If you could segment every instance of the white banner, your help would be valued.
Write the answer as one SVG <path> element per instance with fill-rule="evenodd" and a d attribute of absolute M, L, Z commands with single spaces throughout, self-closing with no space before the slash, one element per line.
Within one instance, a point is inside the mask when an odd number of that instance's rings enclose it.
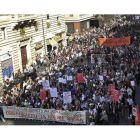
<path fill-rule="evenodd" d="M 49 80 L 42 80 L 42 84 L 44 89 L 46 90 L 50 89 L 50 85 Z"/>
<path fill-rule="evenodd" d="M 53 97 L 58 97 L 57 92 L 57 88 L 50 88 L 50 96 Z"/>
<path fill-rule="evenodd" d="M 70 81 L 74 80 L 73 79 L 72 76 L 67 76 L 67 80 Z"/>
<path fill-rule="evenodd" d="M 39 120 L 54 121 L 70 123 L 75 124 L 86 124 L 86 112 L 84 111 L 67 111 L 55 110 L 49 109 L 33 108 L 20 107 L 10 106 L 3 106 L 3 111 L 5 119 L 6 118 L 15 118 L 32 119 Z"/>
<path fill-rule="evenodd" d="M 71 91 L 67 92 L 63 92 L 63 103 L 71 103 Z"/>

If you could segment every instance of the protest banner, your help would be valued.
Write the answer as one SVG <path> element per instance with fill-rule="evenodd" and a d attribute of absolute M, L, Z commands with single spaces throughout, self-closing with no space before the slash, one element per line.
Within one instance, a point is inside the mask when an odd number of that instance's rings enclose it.
<path fill-rule="evenodd" d="M 63 83 L 63 78 L 59 78 L 59 83 Z"/>
<path fill-rule="evenodd" d="M 63 92 L 63 102 L 66 103 L 71 103 L 71 91 L 67 92 Z"/>
<path fill-rule="evenodd" d="M 3 111 L 5 119 L 6 118 L 14 118 L 29 119 L 38 120 L 55 121 L 68 123 L 77 124 L 86 124 L 86 112 L 84 111 L 67 111 L 57 110 L 49 109 L 33 108 L 19 107 L 7 106 L 3 106 Z"/>
<path fill-rule="evenodd" d="M 111 47 L 109 46 L 115 46 L 128 45 L 130 44 L 130 35 L 129 37 L 115 38 L 98 38 L 98 43 L 99 41 L 98 45 L 100 46 L 104 45 L 103 46 Z"/>
<path fill-rule="evenodd" d="M 49 80 L 42 80 L 42 84 L 44 89 L 47 90 L 51 87 L 50 86 Z"/>
<path fill-rule="evenodd" d="M 67 76 L 67 80 L 70 81 L 74 80 L 73 79 L 72 76 Z"/>
<path fill-rule="evenodd" d="M 111 95 L 112 90 L 115 90 L 115 84 L 108 84 L 108 91 Z"/>
<path fill-rule="evenodd" d="M 46 100 L 46 92 L 43 88 L 43 90 L 40 90 L 40 99 L 42 100 Z"/>
<path fill-rule="evenodd" d="M 57 92 L 57 88 L 50 88 L 50 96 L 53 97 L 58 97 Z"/>
<path fill-rule="evenodd" d="M 112 90 L 111 95 L 111 101 L 119 101 L 119 99 L 120 91 L 118 90 Z"/>
<path fill-rule="evenodd" d="M 131 81 L 131 86 L 135 86 L 135 81 Z"/>
<path fill-rule="evenodd" d="M 82 74 L 77 74 L 78 82 L 79 83 L 84 83 L 84 79 Z"/>
<path fill-rule="evenodd" d="M 103 80 L 103 76 L 99 76 L 99 80 L 102 81 Z"/>

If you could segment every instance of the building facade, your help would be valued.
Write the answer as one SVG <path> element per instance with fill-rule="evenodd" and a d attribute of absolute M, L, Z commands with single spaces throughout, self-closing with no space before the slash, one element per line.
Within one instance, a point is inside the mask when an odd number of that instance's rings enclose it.
<path fill-rule="evenodd" d="M 90 20 L 93 16 L 93 14 L 75 14 L 77 15 L 73 14 L 68 14 L 70 15 L 65 15 L 66 28 L 67 32 L 68 33 L 72 34 L 74 33 L 78 33 L 76 32 L 80 33 L 84 32 L 90 28 Z"/>
<path fill-rule="evenodd" d="M 0 65 L 0 81 L 3 81 L 5 76 L 9 77 L 11 72 L 13 71 L 15 73 L 19 70 L 22 72 L 24 66 L 28 66 L 28 65 L 31 61 L 35 59 L 36 55 L 39 54 L 43 56 L 52 50 L 57 50 L 57 48 L 61 45 L 66 46 L 67 44 L 66 40 L 65 23 L 64 15 L 51 15 L 47 14 L 49 15 L 1 15 L 0 18 L 0 60 L 1 58 Z"/>

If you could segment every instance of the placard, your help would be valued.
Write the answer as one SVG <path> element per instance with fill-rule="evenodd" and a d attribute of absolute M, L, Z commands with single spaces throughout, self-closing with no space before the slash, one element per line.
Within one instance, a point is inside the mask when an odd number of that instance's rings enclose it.
<path fill-rule="evenodd" d="M 102 81 L 103 80 L 103 76 L 99 76 L 99 80 Z"/>
<path fill-rule="evenodd" d="M 67 92 L 63 92 L 63 103 L 67 103 L 65 104 L 70 103 L 71 103 L 71 91 Z"/>
<path fill-rule="evenodd" d="M 67 80 L 70 81 L 74 80 L 73 79 L 73 77 L 71 76 L 67 76 Z"/>
<path fill-rule="evenodd" d="M 42 80 L 42 84 L 44 89 L 47 90 L 51 87 L 50 86 L 49 80 Z"/>
<path fill-rule="evenodd" d="M 135 86 L 135 81 L 131 81 L 131 86 Z"/>
<path fill-rule="evenodd" d="M 78 80 L 78 83 L 84 83 L 84 79 L 82 74 L 78 74 L 77 76 Z"/>
<path fill-rule="evenodd" d="M 57 92 L 57 88 L 50 88 L 50 96 L 53 97 L 58 97 Z"/>
<path fill-rule="evenodd" d="M 66 78 L 65 80 L 64 78 L 62 83 L 66 84 L 67 83 Z"/>
<path fill-rule="evenodd" d="M 46 91 L 44 90 L 40 90 L 40 99 L 42 100 L 46 100 Z"/>
<path fill-rule="evenodd" d="M 63 78 L 59 78 L 59 83 L 63 83 Z"/>

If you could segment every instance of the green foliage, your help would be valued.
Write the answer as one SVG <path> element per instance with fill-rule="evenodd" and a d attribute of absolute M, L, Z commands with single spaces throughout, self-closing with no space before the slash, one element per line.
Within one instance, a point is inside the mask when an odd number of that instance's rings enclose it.
<path fill-rule="evenodd" d="M 61 24 L 58 20 L 57 25 L 60 26 L 61 26 Z"/>
<path fill-rule="evenodd" d="M 47 28 L 50 28 L 51 24 L 50 22 L 47 22 Z"/>
<path fill-rule="evenodd" d="M 25 37 L 25 28 L 20 28 L 20 35 L 23 37 Z"/>

